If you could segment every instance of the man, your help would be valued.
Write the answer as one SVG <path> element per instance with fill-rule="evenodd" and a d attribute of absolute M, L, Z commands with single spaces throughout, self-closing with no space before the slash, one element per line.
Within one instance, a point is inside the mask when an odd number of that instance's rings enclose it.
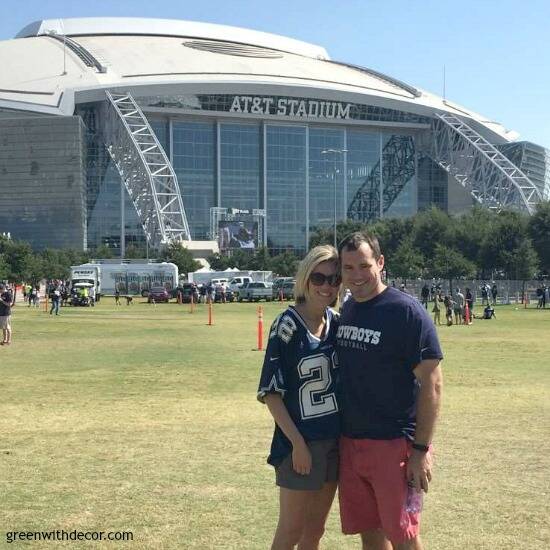
<path fill-rule="evenodd" d="M 424 283 L 424 285 L 421 290 L 421 302 L 424 306 L 426 310 L 428 307 L 428 303 L 430 295 L 430 290 L 426 283 Z"/>
<path fill-rule="evenodd" d="M 376 238 L 366 233 L 353 233 L 342 241 L 339 247 L 343 285 L 351 290 L 352 298 L 344 305 L 337 335 L 337 353 L 340 365 L 342 427 L 339 492 L 342 527 L 345 534 L 361 534 L 364 550 L 422 550 L 419 532 L 420 513 L 405 510 L 408 491 L 427 491 L 431 478 L 431 444 L 439 411 L 442 377 L 439 365 L 442 355 L 434 326 L 425 309 L 412 297 L 382 283 L 381 276 L 385 261 Z"/>
<path fill-rule="evenodd" d="M 465 297 L 466 303 L 468 306 L 469 314 L 469 318 L 464 317 L 465 322 L 469 324 L 471 324 L 473 320 L 474 316 L 474 299 L 473 294 L 470 289 L 471 288 L 466 287 L 466 292 Z"/>
<path fill-rule="evenodd" d="M 498 288 L 495 282 L 493 282 L 493 284 L 491 288 L 492 302 L 493 306 L 497 304 Z"/>
<path fill-rule="evenodd" d="M 460 288 L 456 288 L 456 299 L 454 308 L 455 320 L 455 325 L 463 324 L 463 320 L 465 303 L 465 298 L 464 294 L 460 290 Z"/>
<path fill-rule="evenodd" d="M 2 283 L 0 283 L 0 327 L 3 332 L 3 338 L 0 345 L 10 345 L 12 336 L 11 323 L 11 309 L 13 301 L 13 297 L 11 291 Z"/>
<path fill-rule="evenodd" d="M 96 296 L 95 286 L 91 286 L 88 291 L 88 294 L 90 302 L 91 307 L 93 307 L 95 306 Z"/>
<path fill-rule="evenodd" d="M 56 316 L 59 314 L 59 310 L 61 298 L 61 292 L 57 286 L 53 286 L 51 290 L 50 299 L 51 297 L 51 303 L 50 314 L 51 316 L 54 312 Z"/>

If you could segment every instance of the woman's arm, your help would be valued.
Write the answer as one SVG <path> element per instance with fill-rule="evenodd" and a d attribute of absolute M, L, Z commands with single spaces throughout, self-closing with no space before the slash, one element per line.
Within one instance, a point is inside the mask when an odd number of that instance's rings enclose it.
<path fill-rule="evenodd" d="M 306 475 L 310 473 L 312 460 L 310 452 L 308 447 L 289 414 L 280 394 L 276 393 L 269 393 L 264 396 L 264 401 L 268 408 L 276 423 L 290 441 L 292 445 L 292 454 L 293 468 L 298 474 Z"/>

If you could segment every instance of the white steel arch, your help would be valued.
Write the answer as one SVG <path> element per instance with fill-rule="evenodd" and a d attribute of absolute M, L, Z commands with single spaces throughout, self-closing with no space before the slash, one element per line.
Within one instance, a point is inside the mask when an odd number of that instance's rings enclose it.
<path fill-rule="evenodd" d="M 435 162 L 449 173 L 462 185 L 467 188 L 478 202 L 486 207 L 498 210 L 512 208 L 532 214 L 536 204 L 542 200 L 542 196 L 537 186 L 513 163 L 499 150 L 457 116 L 445 112 L 445 114 L 435 114 L 432 125 L 433 138 L 427 153 Z"/>
<path fill-rule="evenodd" d="M 171 164 L 142 111 L 129 93 L 115 93 L 107 90 L 106 94 L 109 101 L 103 132 L 108 151 L 134 204 L 148 242 L 154 247 L 174 241 L 191 240 L 190 232 L 176 175 Z"/>

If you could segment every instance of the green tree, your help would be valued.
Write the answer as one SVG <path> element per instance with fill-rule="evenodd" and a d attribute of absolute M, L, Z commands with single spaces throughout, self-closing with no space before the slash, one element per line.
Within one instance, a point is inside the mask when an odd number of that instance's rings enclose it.
<path fill-rule="evenodd" d="M 189 272 L 193 272 L 200 268 L 201 264 L 193 258 L 192 254 L 188 249 L 177 242 L 172 242 L 161 251 L 160 258 L 161 260 L 171 262 L 177 265 L 180 275 L 186 274 Z"/>
<path fill-rule="evenodd" d="M 290 277 L 295 276 L 299 261 L 299 258 L 292 252 L 287 251 L 271 258 L 269 265 L 269 269 L 276 275 L 286 277 Z"/>
<path fill-rule="evenodd" d="M 466 258 L 459 252 L 447 246 L 436 244 L 434 254 L 433 262 L 429 273 L 432 277 L 445 279 L 449 279 L 449 287 L 453 289 L 452 278 L 469 277 L 474 276 L 476 269 L 475 264 Z"/>
<path fill-rule="evenodd" d="M 4 254 L 0 254 L 0 281 L 3 281 L 9 278 L 9 267 L 5 258 Z"/>
<path fill-rule="evenodd" d="M 365 228 L 376 235 L 379 241 L 381 250 L 388 265 L 393 265 L 393 257 L 402 242 L 411 236 L 413 223 L 413 218 L 387 218 L 377 221 L 373 224 Z"/>
<path fill-rule="evenodd" d="M 424 269 L 424 259 L 421 252 L 413 245 L 412 239 L 410 236 L 403 241 L 398 246 L 394 253 L 389 257 L 391 258 L 386 265 L 387 273 L 392 277 L 407 279 L 417 278 L 422 276 Z"/>
<path fill-rule="evenodd" d="M 472 210 L 456 218 L 454 224 L 454 233 L 452 237 L 453 248 L 459 251 L 465 257 L 476 264 L 478 273 L 483 278 L 489 278 L 492 266 L 483 265 L 481 251 L 485 237 L 491 230 L 492 224 L 495 222 L 496 214 L 476 204 Z"/>
<path fill-rule="evenodd" d="M 413 244 L 422 254 L 426 262 L 431 262 L 435 256 L 435 251 L 438 244 L 446 246 L 451 244 L 453 229 L 453 220 L 445 212 L 434 206 L 416 215 L 413 222 L 412 232 Z"/>
<path fill-rule="evenodd" d="M 512 211 L 504 211 L 499 213 L 484 241 L 481 250 L 482 265 L 487 265 L 498 271 L 502 272 L 505 278 L 516 279 L 524 279 L 533 277 L 537 269 L 538 259 L 532 245 L 527 231 L 528 221 L 527 217 Z"/>
<path fill-rule="evenodd" d="M 212 270 L 217 271 L 222 271 L 228 268 L 231 261 L 228 257 L 219 253 L 215 253 L 208 256 L 207 260 Z"/>
<path fill-rule="evenodd" d="M 252 269 L 252 264 L 254 253 L 255 252 L 251 250 L 235 249 L 230 251 L 230 253 L 227 257 L 227 263 L 224 269 L 237 267 L 240 270 L 247 270 Z"/>
<path fill-rule="evenodd" d="M 96 259 L 110 259 L 114 258 L 114 254 L 113 249 L 109 247 L 105 244 L 100 244 L 93 252 L 93 257 Z"/>
<path fill-rule="evenodd" d="M 256 250 L 252 256 L 248 265 L 248 269 L 256 271 L 262 271 L 270 269 L 270 260 L 271 260 L 269 252 L 266 247 L 261 247 Z"/>
<path fill-rule="evenodd" d="M 69 266 L 66 265 L 66 260 L 62 252 L 63 251 L 52 249 L 45 249 L 39 254 L 42 262 L 42 275 L 47 279 L 67 279 L 69 276 Z"/>
<path fill-rule="evenodd" d="M 37 263 L 34 259 L 33 251 L 30 245 L 23 241 L 8 241 L 3 244 L 3 252 L 5 260 L 8 266 L 8 279 L 14 282 L 19 283 L 24 281 L 37 282 L 35 278 L 37 275 Z M 38 280 L 41 278 L 38 275 Z"/>
<path fill-rule="evenodd" d="M 547 274 L 550 274 L 550 201 L 546 201 L 538 204 L 535 211 L 528 224 L 528 231 L 534 248 L 539 258 L 541 270 Z"/>
<path fill-rule="evenodd" d="M 334 245 L 334 226 L 329 227 L 322 227 L 312 228 L 309 241 L 310 248 L 324 244 Z M 363 230 L 366 226 L 366 224 L 352 220 L 345 220 L 337 223 L 337 244 L 346 236 L 354 232 Z"/>
<path fill-rule="evenodd" d="M 139 246 L 133 243 L 131 243 L 126 247 L 125 252 L 125 258 L 130 259 L 139 259 L 146 258 L 147 253 L 145 247 Z"/>

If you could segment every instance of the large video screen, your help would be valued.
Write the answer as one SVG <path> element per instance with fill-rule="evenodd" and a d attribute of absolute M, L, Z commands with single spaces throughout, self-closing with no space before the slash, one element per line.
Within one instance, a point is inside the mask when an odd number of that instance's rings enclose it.
<path fill-rule="evenodd" d="M 253 249 L 257 247 L 258 243 L 258 222 L 252 221 L 220 221 L 218 226 L 219 240 L 219 246 L 220 250 L 233 249 L 239 248 L 244 249 Z"/>

